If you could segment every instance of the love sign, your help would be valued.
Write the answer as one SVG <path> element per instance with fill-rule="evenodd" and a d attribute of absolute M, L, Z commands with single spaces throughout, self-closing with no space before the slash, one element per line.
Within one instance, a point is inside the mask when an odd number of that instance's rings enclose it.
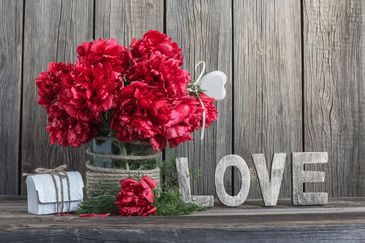
<path fill-rule="evenodd" d="M 237 155 L 227 155 L 221 159 L 217 165 L 215 173 L 215 186 L 218 199 L 225 205 L 231 207 L 239 206 L 245 202 L 249 193 L 251 176 L 247 165 L 243 158 Z M 321 171 L 313 171 L 305 170 L 304 167 L 307 164 L 312 164 L 327 163 L 328 159 L 328 152 L 297 152 L 292 154 L 292 203 L 295 205 L 325 205 L 328 201 L 328 193 L 324 192 L 304 192 L 303 183 L 324 182 L 325 178 L 325 173 Z M 286 157 L 286 153 L 276 153 L 273 158 L 270 175 L 267 169 L 264 154 L 253 154 L 252 157 L 258 178 L 263 201 L 265 206 L 276 206 L 285 167 Z M 197 196 L 191 195 L 190 186 L 190 182 L 187 158 L 178 158 L 176 162 L 177 167 L 179 187 L 181 196 L 184 202 L 196 202 L 199 197 L 199 204 L 205 206 L 213 206 L 213 196 Z M 224 185 L 224 176 L 226 169 L 231 166 L 237 167 L 241 175 L 241 188 L 237 195 L 232 196 L 227 194 Z"/>

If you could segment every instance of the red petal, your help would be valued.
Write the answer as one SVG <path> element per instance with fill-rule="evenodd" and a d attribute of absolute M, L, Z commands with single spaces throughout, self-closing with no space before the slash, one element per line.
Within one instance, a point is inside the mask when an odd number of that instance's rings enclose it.
<path fill-rule="evenodd" d="M 157 183 L 151 178 L 145 175 L 145 176 L 142 177 L 141 180 L 142 181 L 146 182 L 149 186 L 152 190 L 153 189 L 157 186 Z"/>
<path fill-rule="evenodd" d="M 142 214 L 142 216 L 146 216 L 155 215 L 157 211 L 157 208 L 155 207 L 150 207 L 147 211 Z"/>
<path fill-rule="evenodd" d="M 110 216 L 110 213 L 105 213 L 107 214 L 80 214 L 79 217 L 106 217 Z"/>

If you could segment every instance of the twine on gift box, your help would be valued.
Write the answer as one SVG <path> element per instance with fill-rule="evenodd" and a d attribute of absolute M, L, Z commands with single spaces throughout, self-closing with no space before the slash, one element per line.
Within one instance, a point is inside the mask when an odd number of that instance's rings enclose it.
<path fill-rule="evenodd" d="M 55 188 L 56 198 L 56 206 L 57 212 L 61 212 L 62 213 L 64 209 L 64 196 L 62 179 L 65 178 L 67 183 L 68 199 L 68 210 L 66 211 L 70 211 L 71 204 L 71 200 L 70 183 L 69 178 L 65 170 L 66 170 L 67 166 L 68 165 L 64 164 L 52 169 L 44 168 L 39 167 L 33 170 L 34 174 L 28 173 L 23 173 L 22 176 L 27 176 L 39 174 L 50 174 Z M 59 176 L 60 180 L 61 201 L 59 200 L 58 189 L 58 188 L 55 176 Z M 59 205 L 61 202 L 61 210 L 59 210 Z"/>
<path fill-rule="evenodd" d="M 203 110 L 202 115 L 202 123 L 201 140 L 203 140 L 204 136 L 206 120 L 206 110 L 203 102 L 201 98 L 199 93 L 200 93 L 199 83 L 205 71 L 205 69 L 206 65 L 204 61 L 200 61 L 196 64 L 195 68 L 195 72 L 198 73 L 198 69 L 201 64 L 202 66 L 202 68 L 200 73 L 197 79 L 193 82 L 188 84 L 188 91 L 195 93 Z"/>

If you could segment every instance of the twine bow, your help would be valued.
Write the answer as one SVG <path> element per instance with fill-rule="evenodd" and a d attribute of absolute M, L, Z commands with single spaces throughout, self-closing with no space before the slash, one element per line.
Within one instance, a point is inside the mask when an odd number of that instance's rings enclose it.
<path fill-rule="evenodd" d="M 203 140 L 204 136 L 206 120 L 206 110 L 203 102 L 201 98 L 199 93 L 200 91 L 199 83 L 205 71 L 205 69 L 206 65 L 204 61 L 200 61 L 196 64 L 195 68 L 195 72 L 198 73 L 198 69 L 201 64 L 202 66 L 202 68 L 200 73 L 197 79 L 193 82 L 188 84 L 188 91 L 191 92 L 195 93 L 203 110 L 202 115 L 202 127 L 201 138 L 199 139 Z"/>
<path fill-rule="evenodd" d="M 68 165 L 65 164 L 61 165 L 57 167 L 52 169 L 44 168 L 39 167 L 39 168 L 34 169 L 34 171 L 32 171 L 36 174 L 52 174 L 61 173 L 65 173 L 66 168 L 67 170 L 67 166 Z"/>
<path fill-rule="evenodd" d="M 70 211 L 71 197 L 70 187 L 70 183 L 69 178 L 66 172 L 67 166 L 68 165 L 64 164 L 52 169 L 44 168 L 39 167 L 33 170 L 34 174 L 28 173 L 24 173 L 21 175 L 25 176 L 37 174 L 50 174 L 52 178 L 55 189 L 56 197 L 56 202 L 57 212 L 61 212 L 62 213 L 64 209 L 64 199 L 63 186 L 62 179 L 65 178 L 67 183 L 68 197 L 68 211 Z M 61 201 L 59 200 L 58 191 L 58 187 L 57 185 L 55 176 L 58 176 L 59 178 L 60 183 Z M 59 205 L 61 202 L 61 210 L 59 210 Z"/>

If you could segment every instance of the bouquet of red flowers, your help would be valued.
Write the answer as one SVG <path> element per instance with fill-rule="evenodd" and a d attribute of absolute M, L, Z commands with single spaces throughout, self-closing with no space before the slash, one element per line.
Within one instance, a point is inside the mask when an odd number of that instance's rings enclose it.
<path fill-rule="evenodd" d="M 87 142 L 101 134 L 106 125 L 114 131 L 117 138 L 124 143 L 137 140 L 149 142 L 155 151 L 164 149 L 168 142 L 171 148 L 192 138 L 192 132 L 203 126 L 203 111 L 205 115 L 205 126 L 208 127 L 217 117 L 217 111 L 213 99 L 202 92 L 196 93 L 189 93 L 187 86 L 191 80 L 190 73 L 182 68 L 183 60 L 181 50 L 168 36 L 156 30 L 149 30 L 140 40 L 134 39 L 128 48 L 121 45 L 114 39 L 99 39 L 95 41 L 85 42 L 77 47 L 78 58 L 75 64 L 63 63 L 50 63 L 47 71 L 40 73 L 36 80 L 36 84 L 38 88 L 38 104 L 44 107 L 48 114 L 48 123 L 47 130 L 50 136 L 50 143 L 76 147 Z"/>

